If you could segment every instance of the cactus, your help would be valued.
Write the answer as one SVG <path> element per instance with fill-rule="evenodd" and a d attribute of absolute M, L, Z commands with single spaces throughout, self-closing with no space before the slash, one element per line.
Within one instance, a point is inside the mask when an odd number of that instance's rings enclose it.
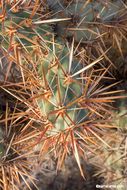
<path fill-rule="evenodd" d="M 126 32 L 126 2 L 120 1 L 119 0 L 115 1 L 110 0 L 102 2 L 103 1 L 88 1 L 81 0 L 75 1 L 54 1 L 48 1 L 49 6 L 53 14 L 52 18 L 56 18 L 68 17 L 72 19 L 64 22 L 56 23 L 53 26 L 53 30 L 56 34 L 56 38 L 61 38 L 69 41 L 74 37 L 76 43 L 81 43 L 83 47 L 86 47 L 87 51 L 90 49 L 94 55 L 97 54 L 101 55 L 103 51 L 105 51 L 110 48 L 109 54 L 105 57 L 108 62 L 112 62 L 113 68 L 116 68 L 115 64 L 114 57 L 114 55 L 112 59 L 112 50 L 115 51 L 116 56 L 120 54 L 123 60 L 124 54 L 123 45 L 124 41 L 127 41 Z M 91 53 L 88 52 L 89 57 Z"/>
<path fill-rule="evenodd" d="M 109 134 L 105 134 L 104 140 L 112 147 L 110 148 L 106 147 L 104 144 L 99 147 L 98 148 L 96 156 L 92 157 L 91 159 L 91 163 L 95 164 L 98 168 L 97 172 L 96 172 L 95 176 L 103 177 L 104 178 L 104 182 L 103 184 L 98 184 L 98 189 L 100 185 L 100 188 L 107 188 L 111 189 L 112 188 L 120 190 L 126 189 L 126 134 L 127 130 L 126 119 L 127 121 L 126 115 L 125 100 L 118 100 L 120 101 L 119 110 L 115 111 L 112 115 L 112 118 L 107 122 L 112 125 L 112 129 Z M 98 160 L 100 164 L 99 166 L 98 164 Z"/>
<path fill-rule="evenodd" d="M 34 180 L 31 176 L 32 164 L 28 164 L 35 158 L 43 159 L 47 153 L 52 152 L 57 162 L 57 171 L 61 168 L 64 163 L 65 158 L 72 152 L 76 160 L 82 176 L 84 177 L 84 173 L 80 162 L 80 158 L 86 156 L 89 151 L 94 152 L 102 144 L 111 149 L 111 145 L 105 138 L 105 134 L 109 134 L 112 129 L 112 125 L 107 124 L 107 120 L 112 116 L 112 103 L 115 99 L 120 98 L 117 91 L 112 89 L 118 82 L 105 86 L 103 81 L 112 79 L 109 69 L 113 63 L 109 59 L 107 55 L 110 44 L 106 45 L 107 41 L 102 37 L 105 32 L 109 34 L 106 30 L 112 26 L 107 25 L 118 12 L 120 16 L 125 9 L 125 4 L 120 1 L 116 1 L 113 5 L 110 1 L 108 6 L 100 1 L 85 1 L 85 3 L 72 1 L 63 3 L 59 1 L 54 3 L 54 7 L 50 6 L 49 1 L 45 1 L 43 4 L 38 0 L 34 1 L 6 1 L 0 4 L 1 8 L 1 27 L 0 34 L 1 42 L 2 67 L 3 69 L 0 89 L 2 93 L 6 93 L 9 97 L 5 104 L 6 110 L 1 110 L 0 145 L 1 158 L 0 173 L 1 178 L 0 183 L 1 189 L 18 189 L 24 183 L 30 189 L 28 181 L 34 184 Z M 86 31 L 76 32 L 76 37 L 70 32 L 71 22 L 77 26 L 84 17 L 82 25 L 87 28 Z M 94 49 L 92 46 L 88 52 L 86 47 L 81 47 L 81 38 L 85 44 L 94 39 L 98 40 L 98 49 L 93 53 Z M 56 38 L 52 27 L 53 23 L 58 23 L 57 26 L 62 31 L 58 38 Z M 83 13 L 81 16 L 69 15 L 70 10 L 74 11 L 75 7 L 78 12 L 81 8 Z M 64 35 L 64 38 L 71 37 L 69 41 L 61 39 L 64 32 L 63 25 L 68 33 Z M 121 53 L 120 44 L 116 37 L 114 38 Z M 56 18 L 53 17 L 53 12 L 49 13 L 49 8 L 56 12 Z M 65 12 L 62 16 L 57 11 Z M 104 60 L 109 60 L 108 67 Z M 123 31 L 121 36 L 126 38 Z M 91 9 L 94 9 L 94 18 Z M 99 43 L 100 39 L 104 46 Z M 97 10 L 99 14 L 95 14 Z M 83 16 L 86 12 L 86 17 Z M 13 75 L 10 74 L 13 70 Z"/>
<path fill-rule="evenodd" d="M 18 84 L 12 84 L 6 85 L 3 89 L 16 98 L 22 103 L 24 102 L 24 107 L 28 107 L 26 113 L 33 122 L 36 129 L 36 132 L 38 137 L 33 144 L 43 155 L 43 150 L 48 151 L 52 150 L 56 153 L 56 157 L 58 160 L 58 169 L 62 165 L 64 158 L 68 153 L 69 149 L 73 151 L 82 175 L 84 174 L 81 168 L 79 154 L 80 152 L 84 153 L 83 146 L 87 145 L 88 143 L 96 145 L 101 141 L 103 143 L 107 146 L 109 145 L 100 137 L 103 133 L 102 128 L 108 128 L 101 119 L 105 119 L 110 116 L 112 112 L 108 110 L 109 104 L 114 99 L 119 97 L 117 96 L 109 96 L 105 95 L 107 90 L 109 90 L 112 85 L 107 87 L 99 86 L 100 81 L 104 78 L 108 68 L 103 68 L 99 71 L 93 68 L 94 65 L 99 64 L 103 58 L 103 55 L 91 63 L 86 63 L 81 59 L 77 59 L 76 48 L 74 45 L 74 39 L 70 48 L 69 44 L 66 46 L 55 43 L 52 42 L 52 51 L 51 48 L 46 56 L 41 50 L 39 56 L 33 54 L 34 48 L 29 54 L 22 54 L 22 61 L 27 60 L 27 56 L 32 58 L 29 66 L 28 64 L 23 62 L 24 68 L 22 68 L 23 80 L 20 84 L 19 89 L 14 90 Z M 111 91 L 112 95 L 117 92 Z M 40 150 L 40 145 L 44 149 Z"/>
<path fill-rule="evenodd" d="M 110 0 L 102 2 L 103 1 L 86 1 L 81 0 L 75 1 L 70 1 L 66 4 L 65 1 L 59 1 L 55 0 L 57 1 L 48 1 L 50 8 L 54 13 L 55 16 L 59 18 L 63 17 L 67 17 L 71 18 L 71 20 L 63 23 L 58 23 L 56 28 L 56 32 L 58 36 L 63 36 L 67 37 L 71 36 L 75 36 L 75 41 L 80 41 L 84 42 L 89 41 L 103 41 L 104 45 L 105 44 L 107 40 L 109 43 L 109 38 L 112 42 L 112 38 L 114 38 L 117 44 L 119 40 L 118 36 L 123 38 L 122 36 L 123 34 L 123 37 L 126 32 L 122 26 L 123 24 L 124 26 L 124 17 L 126 13 L 126 6 L 123 2 L 118 0 L 114 1 Z"/>
<path fill-rule="evenodd" d="M 99 176 L 104 177 L 104 183 L 103 185 L 99 184 L 105 188 L 115 188 L 119 190 L 126 189 L 126 166 L 125 162 L 126 158 L 126 140 L 123 134 L 121 134 L 117 131 L 116 133 L 112 132 L 109 137 L 105 136 L 105 140 L 110 144 L 112 144 L 112 148 L 110 149 L 108 149 L 105 147 L 104 146 L 100 147 L 99 152 L 100 157 L 94 157 L 92 161 L 90 162 L 94 163 L 95 161 L 95 165 L 98 166 L 98 171 L 95 176 Z M 96 160 L 100 160 L 100 167 L 97 163 L 99 162 Z"/>
<path fill-rule="evenodd" d="M 36 156 L 35 155 L 31 153 L 34 152 L 27 146 L 30 146 L 30 141 L 26 138 L 30 137 L 30 128 L 29 131 L 29 136 L 28 134 L 28 130 L 26 134 L 25 126 L 26 128 L 28 122 L 24 123 L 23 122 L 25 118 L 19 111 L 16 111 L 20 108 L 18 107 L 16 102 L 15 107 L 12 112 L 8 106 L 9 105 L 7 102 L 6 107 L 6 113 L 2 112 L 1 116 L 0 125 L 0 188 L 5 190 L 6 189 L 18 189 L 22 184 L 23 180 L 28 188 L 30 187 L 27 182 L 27 178 L 29 178 L 30 182 L 34 184 L 33 180 L 34 180 L 31 176 L 30 163 L 27 157 L 31 158 Z"/>

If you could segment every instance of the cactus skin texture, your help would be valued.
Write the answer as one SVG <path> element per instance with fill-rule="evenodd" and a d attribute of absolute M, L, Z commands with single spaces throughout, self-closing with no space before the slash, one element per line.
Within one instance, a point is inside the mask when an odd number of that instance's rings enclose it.
<path fill-rule="evenodd" d="M 112 104 L 116 98 L 120 98 L 117 91 L 111 89 L 119 82 L 115 82 L 104 86 L 103 81 L 110 81 L 114 79 L 109 70 L 113 64 L 109 59 L 107 55 L 111 47 L 107 45 L 106 37 L 101 37 L 109 34 L 106 30 L 112 26 L 108 25 L 118 12 L 118 16 L 125 9 L 125 5 L 117 1 L 113 4 L 112 0 L 107 6 L 106 2 L 96 1 L 85 1 L 84 6 L 81 0 L 78 4 L 74 1 L 67 2 L 56 2 L 52 8 L 47 0 L 43 2 L 37 0 L 35 1 L 9 1 L 1 2 L 0 24 L 1 26 L 0 33 L 2 58 L 1 62 L 5 69 L 5 57 L 7 68 L 2 72 L 3 76 L 0 87 L 1 92 L 8 94 L 5 106 L 5 111 L 1 111 L 0 130 L 0 161 L 0 189 L 5 190 L 13 189 L 17 190 L 22 184 L 27 186 L 27 188 L 31 189 L 29 182 L 37 188 L 34 179 L 31 175 L 32 166 L 34 163 L 34 158 L 38 158 L 41 162 L 47 153 L 52 153 L 57 163 L 57 171 L 64 165 L 64 161 L 67 156 L 73 154 L 75 158 L 81 174 L 84 178 L 84 172 L 81 165 L 80 158 L 85 159 L 90 152 L 94 154 L 101 144 L 107 148 L 111 148 L 112 145 L 106 141 L 105 136 L 110 136 L 110 131 L 114 127 L 107 122 L 112 117 L 113 109 Z M 82 37 L 84 44 L 92 40 L 98 42 L 96 52 L 94 46 L 80 46 L 80 41 Z M 62 33 L 56 38 L 53 30 L 52 25 L 57 23 L 58 31 L 60 26 Z M 117 33 L 113 34 L 112 44 L 114 39 L 121 54 L 121 50 L 120 43 L 117 39 Z M 81 29 L 81 33 L 77 33 L 77 26 L 83 18 L 82 24 L 88 30 Z M 72 14 L 75 7 L 78 12 L 82 9 L 82 16 Z M 120 33 L 122 29 L 121 38 L 125 38 L 123 29 L 120 24 L 120 26 L 117 32 Z M 71 24 L 76 25 L 76 32 L 70 32 Z M 63 24 L 69 32 L 64 34 Z M 53 11 L 56 11 L 56 18 L 54 18 Z M 57 11 L 63 12 L 63 7 L 65 7 L 64 14 Z M 16 74 L 10 75 L 12 70 Z M 49 8 L 54 10 L 49 13 Z M 94 14 L 90 11 L 94 8 Z M 119 24 L 124 21 L 119 20 Z M 71 36 L 70 40 L 66 39 Z M 98 22 L 102 23 L 99 26 Z M 71 15 L 68 14 L 72 11 Z"/>

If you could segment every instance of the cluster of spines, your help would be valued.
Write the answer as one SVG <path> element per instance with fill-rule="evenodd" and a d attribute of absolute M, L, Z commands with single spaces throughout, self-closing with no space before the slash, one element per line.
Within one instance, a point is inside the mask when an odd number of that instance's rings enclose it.
<path fill-rule="evenodd" d="M 53 151 L 55 156 L 58 161 L 57 167 L 60 168 L 63 163 L 66 156 L 71 152 L 73 152 L 81 172 L 82 176 L 84 175 L 80 163 L 80 156 L 84 156 L 87 151 L 93 152 L 92 148 L 96 149 L 100 142 L 110 147 L 103 137 L 106 132 L 109 136 L 109 129 L 114 126 L 107 124 L 106 119 L 110 117 L 112 113 L 110 103 L 120 96 L 115 95 L 119 91 L 110 91 L 110 88 L 116 84 L 105 86 L 100 85 L 102 80 L 112 79 L 109 70 L 112 64 L 107 55 L 108 50 L 104 50 L 100 45 L 97 51 L 98 55 L 91 54 L 87 55 L 87 49 L 83 48 L 80 52 L 80 42 L 76 45 L 74 37 L 69 45 L 54 39 L 54 33 L 48 31 L 51 27 L 42 24 L 48 23 L 48 20 L 35 21 L 39 14 L 39 1 L 37 1 L 30 6 L 30 1 L 26 6 L 28 9 L 26 16 L 22 22 L 23 11 L 19 19 L 17 15 L 20 9 L 12 12 L 16 17 L 11 16 L 10 12 L 16 7 L 15 3 L 9 8 L 8 13 L 5 14 L 4 5 L 2 5 L 2 14 L 6 15 L 1 24 L 2 26 L 1 34 L 2 40 L 1 45 L 4 57 L 6 55 L 9 64 L 1 89 L 8 93 L 17 104 L 13 108 L 12 114 L 8 114 L 8 106 L 6 106 L 6 114 L 2 114 L 3 119 L 1 121 L 2 125 L 3 137 L 2 147 L 6 143 L 6 139 L 8 139 L 7 147 L 1 153 L 5 155 L 1 157 L 2 161 L 0 170 L 1 174 L 1 188 L 6 189 L 6 186 L 16 189 L 16 178 L 20 184 L 20 179 L 24 181 L 29 189 L 30 187 L 27 181 L 27 177 L 34 183 L 30 175 L 30 168 L 27 164 L 31 157 L 36 155 L 35 149 L 40 152 L 39 156 L 45 154 L 46 152 Z M 20 72 L 17 82 L 9 81 L 9 73 L 13 62 Z M 8 26 L 8 19 L 12 17 L 11 26 Z M 108 69 L 105 66 L 105 60 L 109 61 Z M 19 165 L 22 161 L 22 170 L 20 170 Z M 54 22 L 52 18 L 49 22 Z M 25 3 L 23 5 L 25 11 Z M 118 42 L 119 49 L 121 49 Z"/>

